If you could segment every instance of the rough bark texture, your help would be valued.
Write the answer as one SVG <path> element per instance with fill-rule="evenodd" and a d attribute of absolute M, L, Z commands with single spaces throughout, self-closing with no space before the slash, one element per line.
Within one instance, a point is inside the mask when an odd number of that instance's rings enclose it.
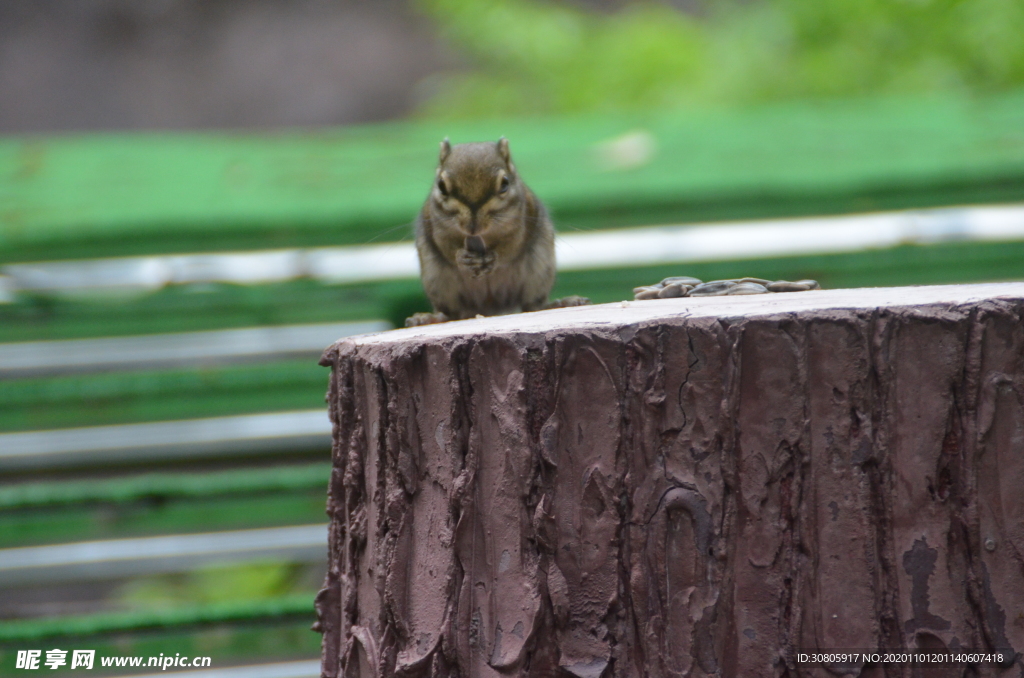
<path fill-rule="evenodd" d="M 325 676 L 759 676 L 832 675 L 824 668 L 796 662 L 798 649 L 967 648 L 1021 652 L 1024 642 L 1024 284 L 822 291 L 760 297 L 661 300 L 552 311 L 397 331 L 338 342 L 324 354 L 333 371 L 328 403 L 335 426 L 329 574 L 318 601 Z M 973 667 L 870 664 L 854 668 L 853 675 L 1022 675 L 1020 659 Z"/>

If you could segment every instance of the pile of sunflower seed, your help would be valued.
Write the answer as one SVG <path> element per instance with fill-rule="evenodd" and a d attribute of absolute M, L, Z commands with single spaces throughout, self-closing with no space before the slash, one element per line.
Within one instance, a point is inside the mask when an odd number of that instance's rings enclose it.
<path fill-rule="evenodd" d="M 751 277 L 705 282 L 693 277 L 680 276 L 669 277 L 654 285 L 638 287 L 634 288 L 635 300 L 645 300 L 661 298 L 742 295 L 803 291 L 821 289 L 817 281 L 811 280 L 802 280 L 794 282 L 782 280 L 772 281 Z"/>

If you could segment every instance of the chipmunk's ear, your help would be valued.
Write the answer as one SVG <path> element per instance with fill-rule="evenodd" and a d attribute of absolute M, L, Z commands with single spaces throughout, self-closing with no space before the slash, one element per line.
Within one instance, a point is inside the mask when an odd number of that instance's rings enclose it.
<path fill-rule="evenodd" d="M 443 163 L 451 152 L 451 146 L 448 138 L 446 136 L 440 144 L 439 164 L 443 164 Z"/>
<path fill-rule="evenodd" d="M 505 160 L 506 164 L 511 164 L 510 158 L 509 143 L 507 139 L 503 136 L 497 141 L 497 148 L 500 155 Z"/>

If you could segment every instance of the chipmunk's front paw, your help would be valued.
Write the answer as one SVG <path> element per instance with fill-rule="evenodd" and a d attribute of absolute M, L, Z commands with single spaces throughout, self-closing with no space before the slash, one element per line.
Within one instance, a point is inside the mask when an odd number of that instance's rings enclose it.
<path fill-rule="evenodd" d="M 495 254 L 489 251 L 481 253 L 463 250 L 458 253 L 457 258 L 458 264 L 470 272 L 473 277 L 478 277 L 487 273 L 493 268 L 496 258 Z"/>
<path fill-rule="evenodd" d="M 815 280 L 803 280 L 795 282 L 781 280 L 775 281 L 751 277 L 745 278 L 712 281 L 705 283 L 698 279 L 684 276 L 666 278 L 658 284 L 634 288 L 635 301 L 663 298 L 740 295 L 804 291 L 822 289 Z"/>
<path fill-rule="evenodd" d="M 464 249 L 460 250 L 457 255 L 457 261 L 463 267 L 469 270 L 474 277 L 478 277 L 489 272 L 494 266 L 496 259 L 495 253 L 488 249 L 482 238 L 476 234 L 466 238 Z"/>
<path fill-rule="evenodd" d="M 573 307 L 577 306 L 590 305 L 591 303 L 590 298 L 581 297 L 576 295 L 573 295 L 556 300 L 553 300 L 543 307 L 545 310 L 549 309 Z"/>
<path fill-rule="evenodd" d="M 419 312 L 406 319 L 405 323 L 405 327 L 415 327 L 432 324 L 447 322 L 451 319 L 446 314 L 438 312 L 430 313 Z"/>

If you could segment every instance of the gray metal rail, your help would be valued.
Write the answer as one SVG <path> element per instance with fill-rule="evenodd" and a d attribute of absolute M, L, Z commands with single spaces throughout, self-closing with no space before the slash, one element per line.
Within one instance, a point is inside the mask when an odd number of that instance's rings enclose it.
<path fill-rule="evenodd" d="M 331 426 L 326 409 L 318 409 L 201 419 L 11 433 L 0 434 L 0 472 L 114 463 L 133 464 L 167 460 L 232 455 L 236 456 L 330 447 Z"/>
<path fill-rule="evenodd" d="M 820 253 L 848 252 L 913 242 L 928 243 L 957 240 L 1000 241 L 1024 239 L 1024 206 L 1013 204 L 946 208 L 838 216 L 659 226 L 561 234 L 556 245 L 560 271 L 665 263 L 680 263 Z M 222 282 L 245 284 L 269 283 L 308 277 L 330 283 L 355 283 L 416 277 L 420 271 L 414 245 L 408 241 L 376 245 L 181 255 L 163 255 L 76 261 L 20 263 L 0 266 L 0 302 L 13 300 L 18 291 L 57 293 L 78 290 L 149 290 L 175 284 Z"/>
<path fill-rule="evenodd" d="M 309 356 L 314 357 L 339 338 L 382 331 L 392 328 L 386 321 L 359 322 L 281 326 L 126 337 L 10 343 L 0 345 L 0 379 L 4 378 L 120 369 L 161 368 L 200 364 L 223 363 L 289 357 Z"/>
<path fill-rule="evenodd" d="M 148 574 L 189 571 L 199 566 L 265 560 L 283 560 L 291 562 L 318 562 L 327 558 L 327 525 L 319 524 L 210 533 L 148 537 L 0 549 L 0 586 L 13 586 L 32 583 L 97 579 L 111 579 Z"/>

